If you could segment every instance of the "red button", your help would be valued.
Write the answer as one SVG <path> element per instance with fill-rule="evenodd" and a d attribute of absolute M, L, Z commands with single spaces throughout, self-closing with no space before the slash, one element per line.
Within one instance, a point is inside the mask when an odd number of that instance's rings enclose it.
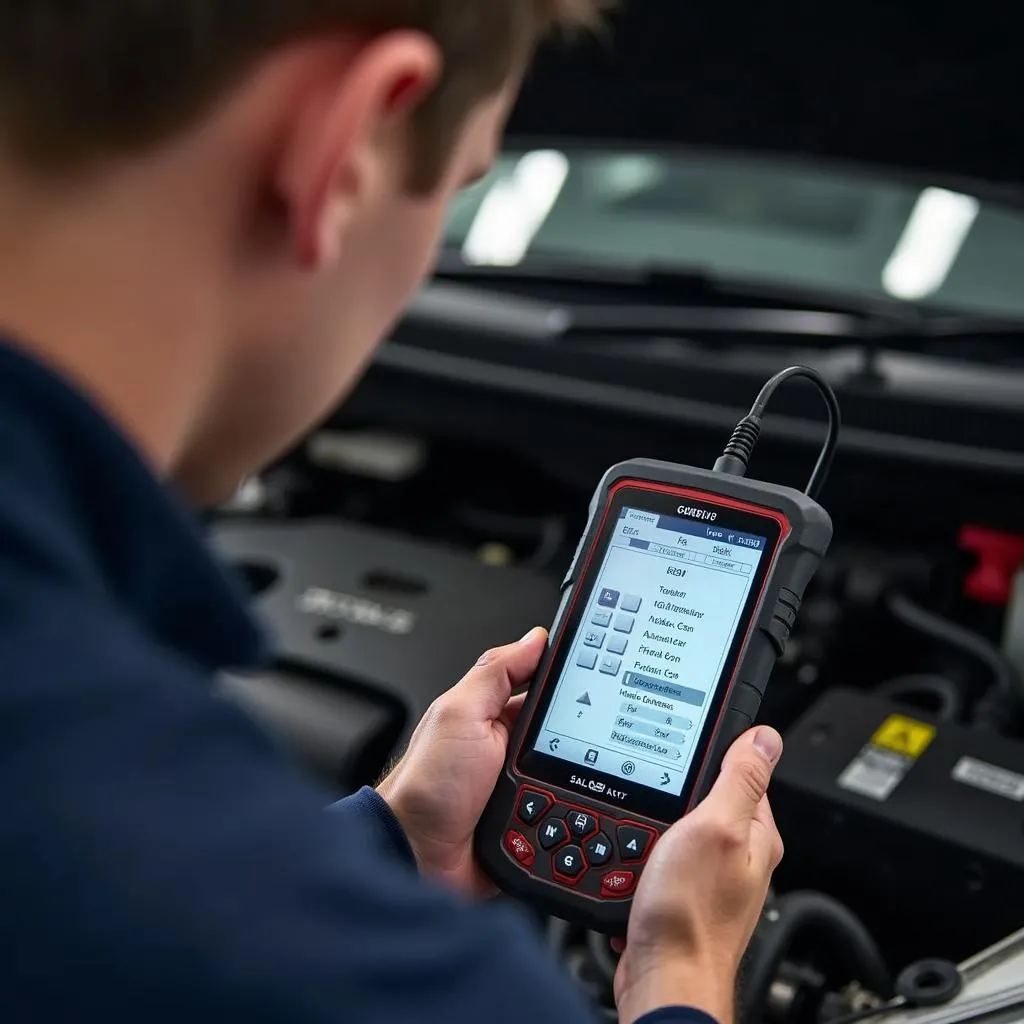
<path fill-rule="evenodd" d="M 511 829 L 506 835 L 504 842 L 505 848 L 518 862 L 526 867 L 532 867 L 535 856 L 535 852 L 532 846 L 522 834 Z"/>
<path fill-rule="evenodd" d="M 636 877 L 634 872 L 619 870 L 608 873 L 602 880 L 602 895 L 606 897 L 622 897 L 630 894 L 636 885 Z"/>

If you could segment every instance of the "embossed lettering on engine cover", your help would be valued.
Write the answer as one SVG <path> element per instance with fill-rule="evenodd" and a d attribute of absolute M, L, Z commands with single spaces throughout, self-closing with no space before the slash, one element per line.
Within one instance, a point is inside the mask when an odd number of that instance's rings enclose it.
<path fill-rule="evenodd" d="M 417 618 L 414 612 L 405 609 L 386 607 L 372 600 L 323 588 L 314 587 L 307 590 L 297 598 L 297 607 L 300 612 L 348 622 L 349 624 L 378 629 L 393 635 L 409 635 L 415 628 Z"/>

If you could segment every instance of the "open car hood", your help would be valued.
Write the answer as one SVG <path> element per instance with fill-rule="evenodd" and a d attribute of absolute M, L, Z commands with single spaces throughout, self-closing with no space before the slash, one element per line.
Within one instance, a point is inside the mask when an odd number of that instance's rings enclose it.
<path fill-rule="evenodd" d="M 991 0 L 944 5 L 931 0 L 868 0 L 837 6 L 802 0 L 776 4 L 744 0 L 718 5 L 687 0 L 622 0 L 605 37 L 546 50 L 532 72 L 510 127 L 515 134 L 547 139 L 570 137 L 725 148 L 788 156 L 845 161 L 930 175 L 937 183 L 986 182 L 1019 196 L 1024 190 L 1024 122 L 1019 109 L 1024 90 L 1024 59 L 1009 7 Z"/>

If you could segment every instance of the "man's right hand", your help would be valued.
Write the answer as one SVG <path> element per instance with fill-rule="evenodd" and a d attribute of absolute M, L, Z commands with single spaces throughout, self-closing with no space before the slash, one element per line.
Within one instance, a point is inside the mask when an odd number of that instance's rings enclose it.
<path fill-rule="evenodd" d="M 732 1023 L 737 971 L 762 911 L 773 872 L 782 858 L 783 846 L 766 797 L 769 780 L 782 751 L 782 738 L 769 727 L 759 727 L 740 737 L 728 753 L 712 791 L 696 809 L 671 828 L 656 845 L 633 901 L 626 946 L 617 971 L 615 987 L 620 1024 L 632 1024 L 646 1013 L 665 1006 L 688 1006 L 708 1012 L 721 1024 Z"/>

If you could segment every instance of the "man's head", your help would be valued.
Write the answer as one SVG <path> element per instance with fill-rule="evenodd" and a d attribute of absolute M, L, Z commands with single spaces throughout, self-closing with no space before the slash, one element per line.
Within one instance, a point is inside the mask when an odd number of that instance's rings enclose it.
<path fill-rule="evenodd" d="M 121 273 L 163 272 L 166 310 L 153 309 L 153 324 L 138 323 L 136 341 L 168 393 L 189 383 L 185 365 L 203 369 L 179 418 L 166 411 L 161 421 L 178 425 L 173 449 L 152 453 L 165 470 L 179 473 L 196 496 L 214 497 L 294 441 L 343 396 L 431 267 L 448 203 L 459 189 L 489 170 L 520 79 L 539 38 L 550 29 L 592 23 L 604 0 L 8 0 L 0 13 L 0 157 L 6 182 L 20 182 L 17 210 L 63 209 L 63 217 L 35 217 L 63 250 L 100 261 L 132 255 Z M 92 368 L 80 351 L 48 352 L 101 392 L 127 388 L 128 372 Z M 104 358 L 133 362 L 127 338 Z M 140 279 L 124 280 L 126 304 L 145 289 Z M 145 409 L 123 416 L 143 435 Z M 31 333 L 33 317 L 22 315 L 12 326 Z M 68 239 L 70 223 L 93 226 Z M 113 407 L 131 398 L 103 395 Z"/>

